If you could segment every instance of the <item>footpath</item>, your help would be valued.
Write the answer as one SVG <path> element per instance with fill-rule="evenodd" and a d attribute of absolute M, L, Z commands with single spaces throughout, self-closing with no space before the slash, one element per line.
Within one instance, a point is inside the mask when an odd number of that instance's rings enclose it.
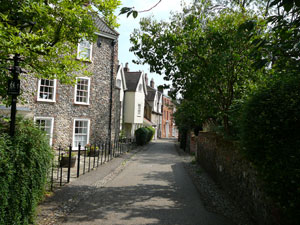
<path fill-rule="evenodd" d="M 79 203 L 81 201 L 87 198 L 93 194 L 97 189 L 102 187 L 111 180 L 124 170 L 130 160 L 137 152 L 142 151 L 152 145 L 154 143 L 149 143 L 148 145 L 140 147 L 139 146 L 131 151 L 124 154 L 102 165 L 77 179 L 72 180 L 72 182 L 66 185 L 55 190 L 52 195 L 46 198 L 38 207 L 37 219 L 36 224 L 41 225 L 58 225 L 57 221 L 73 211 Z"/>

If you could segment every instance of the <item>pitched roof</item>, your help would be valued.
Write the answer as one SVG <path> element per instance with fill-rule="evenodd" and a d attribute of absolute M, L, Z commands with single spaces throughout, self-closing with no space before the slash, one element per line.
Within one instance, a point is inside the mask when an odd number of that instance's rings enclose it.
<path fill-rule="evenodd" d="M 95 22 L 95 26 L 98 27 L 99 31 L 104 34 L 112 36 L 110 35 L 112 35 L 117 37 L 119 34 L 118 32 L 111 28 L 105 23 L 103 19 L 102 19 L 98 16 L 93 16 L 94 22 Z"/>
<path fill-rule="evenodd" d="M 149 86 L 147 86 L 147 90 L 148 94 L 146 95 L 146 99 L 149 101 L 154 101 L 155 95 L 156 94 L 156 90 Z"/>
<path fill-rule="evenodd" d="M 140 78 L 140 77 L 142 74 L 142 72 L 130 72 L 124 71 L 125 75 L 126 84 L 127 88 L 127 91 L 136 91 L 138 82 Z"/>

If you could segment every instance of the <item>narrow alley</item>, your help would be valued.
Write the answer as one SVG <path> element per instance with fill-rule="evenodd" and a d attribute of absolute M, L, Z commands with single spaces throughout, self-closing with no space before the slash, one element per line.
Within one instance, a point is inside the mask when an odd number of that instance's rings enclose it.
<path fill-rule="evenodd" d="M 232 223 L 223 217 L 205 210 L 198 193 L 194 185 L 183 167 L 181 160 L 176 150 L 174 140 L 160 140 L 149 145 L 126 162 L 126 166 L 123 171 L 101 187 L 97 188 L 88 196 L 78 204 L 70 214 L 61 219 L 60 224 L 71 225 L 76 224 L 85 225 L 116 224 L 120 225 L 131 224 L 162 224 L 183 225 L 187 224 L 194 225 L 228 225 Z"/>

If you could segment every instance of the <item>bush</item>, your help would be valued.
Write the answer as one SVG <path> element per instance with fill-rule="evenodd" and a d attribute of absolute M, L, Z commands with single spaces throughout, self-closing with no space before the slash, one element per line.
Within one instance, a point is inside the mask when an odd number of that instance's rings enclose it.
<path fill-rule="evenodd" d="M 150 131 L 148 135 L 148 138 L 147 142 L 149 142 L 153 139 L 155 132 L 155 128 L 154 128 L 150 126 L 146 127 L 146 129 L 148 129 Z"/>
<path fill-rule="evenodd" d="M 36 207 L 43 196 L 45 187 L 47 180 L 47 175 L 50 167 L 53 154 L 49 145 L 49 141 L 44 132 L 35 127 L 31 121 L 23 120 L 17 124 L 15 138 L 14 136 L 13 142 L 7 134 L 1 134 L 0 137 L 0 218 L 0 225 L 24 225 L 33 223 Z"/>
<path fill-rule="evenodd" d="M 150 141 L 153 137 L 155 131 L 154 128 L 144 127 L 137 129 L 135 132 L 136 139 L 137 145 L 144 145 Z"/>
<path fill-rule="evenodd" d="M 277 204 L 284 214 L 285 224 L 297 224 L 300 220 L 299 207 L 300 209 L 300 190 L 299 186 L 300 182 L 300 78 L 287 81 L 279 81 L 262 90 L 257 93 L 246 103 L 242 117 L 241 132 L 241 139 L 245 152 L 248 157 L 256 166 L 266 184 L 265 188 L 266 192 Z"/>

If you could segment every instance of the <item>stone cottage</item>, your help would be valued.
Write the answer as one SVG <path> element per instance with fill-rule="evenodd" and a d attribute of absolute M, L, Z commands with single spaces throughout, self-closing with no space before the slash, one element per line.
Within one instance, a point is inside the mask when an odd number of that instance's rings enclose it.
<path fill-rule="evenodd" d="M 27 102 L 24 107 L 31 111 L 38 126 L 47 132 L 50 144 L 56 146 L 60 145 L 65 147 L 71 143 L 76 150 L 79 143 L 83 146 L 89 143 L 93 143 L 100 140 L 114 139 L 119 128 L 116 124 L 115 114 L 118 113 L 115 98 L 115 83 L 118 64 L 118 33 L 114 30 L 107 26 L 101 18 L 97 17 L 95 23 L 99 31 L 95 34 L 98 35 L 97 43 L 90 43 L 84 40 L 78 44 L 78 49 L 77 58 L 81 58 L 86 59 L 87 66 L 92 75 L 88 77 L 78 75 L 75 87 L 61 84 L 58 80 L 40 79 L 34 78 L 26 79 L 22 79 L 23 95 Z"/>

